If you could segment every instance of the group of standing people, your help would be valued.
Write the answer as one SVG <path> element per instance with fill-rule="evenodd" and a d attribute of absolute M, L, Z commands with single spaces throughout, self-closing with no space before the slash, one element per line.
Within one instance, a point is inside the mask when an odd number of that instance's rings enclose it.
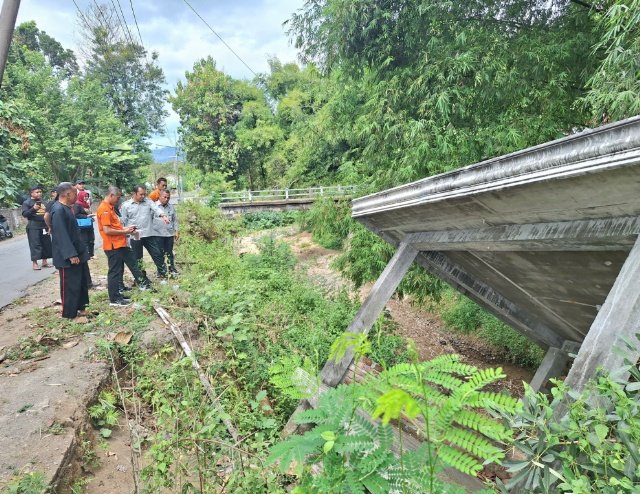
<path fill-rule="evenodd" d="M 143 257 L 143 248 L 149 252 L 156 266 L 158 277 L 162 279 L 177 275 L 173 253 L 173 243 L 178 234 L 175 208 L 170 202 L 170 193 L 166 188 L 166 178 L 158 179 L 156 191 L 151 193 L 159 199 L 155 202 L 146 197 L 146 189 L 140 185 L 135 187 L 131 198 L 118 207 L 123 192 L 117 187 L 110 186 L 95 215 L 108 263 L 108 291 L 111 306 L 127 306 L 131 302 L 125 295 L 130 288 L 125 286 L 123 279 L 125 265 L 130 270 L 139 289 L 144 290 L 152 286 L 144 268 Z M 51 267 L 47 260 L 52 256 L 53 264 L 59 271 L 62 308 L 62 317 L 73 318 L 84 314 L 89 301 L 88 291 L 92 284 L 88 261 L 94 254 L 93 216 L 90 211 L 89 196 L 84 189 L 84 181 L 78 181 L 75 186 L 68 182 L 61 183 L 56 189 L 56 196 L 46 205 L 42 205 L 42 187 L 36 186 L 31 189 L 31 197 L 22 204 L 22 215 L 29 220 L 27 231 L 33 269 Z"/>

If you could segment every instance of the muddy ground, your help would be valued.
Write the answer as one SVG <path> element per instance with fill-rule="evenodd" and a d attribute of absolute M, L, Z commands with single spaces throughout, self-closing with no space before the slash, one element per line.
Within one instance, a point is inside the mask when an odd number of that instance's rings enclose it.
<path fill-rule="evenodd" d="M 43 472 L 47 481 L 56 486 L 57 492 L 70 492 L 74 482 L 84 483 L 82 492 L 89 494 L 125 493 L 134 491 L 133 461 L 138 461 L 137 455 L 132 456 L 130 431 L 125 417 L 108 441 L 100 440 L 88 421 L 87 406 L 95 401 L 101 387 L 112 382 L 112 367 L 95 359 L 95 340 L 106 333 L 113 335 L 122 328 L 104 327 L 101 334 L 86 333 L 51 336 L 55 331 L 43 321 L 43 311 L 57 311 L 58 281 L 55 276 L 29 289 L 25 296 L 0 312 L 0 475 L 0 493 L 12 477 L 29 472 Z M 437 316 L 411 304 L 410 300 L 393 299 L 387 305 L 388 314 L 395 323 L 398 334 L 414 339 L 421 358 L 428 359 L 444 353 L 460 353 L 467 362 L 481 367 L 502 366 L 509 375 L 504 387 L 516 396 L 522 393 L 522 381 L 531 381 L 531 371 L 501 362 L 501 352 L 476 338 L 448 331 Z M 310 234 L 287 228 L 270 234 L 282 239 L 290 245 L 299 262 L 297 268 L 328 293 L 344 288 L 353 291 L 353 286 L 342 278 L 330 265 L 339 252 L 321 247 L 313 242 Z M 151 324 L 144 336 L 147 341 L 169 337 L 166 328 L 158 321 Z M 106 265 L 101 255 L 90 265 L 95 279 L 105 284 Z M 238 253 L 256 252 L 255 241 L 263 232 L 237 241 Z M 365 286 L 359 293 L 364 298 L 368 290 Z"/>

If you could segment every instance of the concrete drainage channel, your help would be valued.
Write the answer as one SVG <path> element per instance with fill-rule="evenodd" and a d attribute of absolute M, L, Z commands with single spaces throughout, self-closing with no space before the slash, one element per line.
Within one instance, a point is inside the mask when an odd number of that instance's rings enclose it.
<path fill-rule="evenodd" d="M 50 492 L 64 492 L 79 473 L 79 449 L 81 432 L 91 428 L 87 413 L 87 407 L 97 400 L 99 391 L 110 383 L 111 369 L 106 363 L 93 361 L 87 357 L 92 347 L 90 339 L 86 339 L 71 348 L 60 348 L 50 353 L 46 359 L 20 363 L 19 365 L 3 367 L 0 376 L 2 382 L 0 400 L 0 450 L 0 490 L 4 489 L 13 478 L 32 472 L 43 473 Z"/>

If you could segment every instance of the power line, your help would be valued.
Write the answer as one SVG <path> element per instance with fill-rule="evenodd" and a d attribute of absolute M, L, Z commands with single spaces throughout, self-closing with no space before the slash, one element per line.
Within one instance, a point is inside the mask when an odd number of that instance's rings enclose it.
<path fill-rule="evenodd" d="M 76 1 L 77 0 L 72 0 L 77 10 L 81 20 L 82 20 L 87 27 L 88 28 L 90 28 L 90 25 L 88 21 L 83 13 L 79 7 Z"/>
<path fill-rule="evenodd" d="M 93 0 L 96 10 L 95 10 L 98 22 L 104 29 L 108 29 L 108 23 L 103 13 L 96 0 Z M 104 25 L 103 23 L 100 19 L 101 17 L 104 22 Z"/>
<path fill-rule="evenodd" d="M 114 0 L 110 0 L 116 17 L 118 25 L 121 31 L 123 36 L 129 40 L 129 43 L 133 41 L 126 25 L 126 19 L 121 19 L 121 18 L 115 3 Z"/>
<path fill-rule="evenodd" d="M 133 1 L 131 0 L 130 1 L 130 3 L 131 9 L 136 27 L 137 29 L 141 44 L 144 48 L 144 43 L 142 39 L 135 12 L 133 5 Z"/>
<path fill-rule="evenodd" d="M 128 35 L 129 41 L 133 44 L 134 44 L 133 37 L 129 29 L 128 23 L 126 22 L 126 18 L 123 11 L 120 1 L 121 0 L 116 0 L 119 9 L 122 16 L 122 17 L 126 31 Z M 113 0 L 112 0 L 112 4 L 113 2 Z"/>
<path fill-rule="evenodd" d="M 207 22 L 194 8 L 187 0 L 183 0 L 186 4 L 196 15 L 211 31 L 240 61 L 254 76 L 259 77 L 257 73 L 232 49 L 225 41 Z"/>

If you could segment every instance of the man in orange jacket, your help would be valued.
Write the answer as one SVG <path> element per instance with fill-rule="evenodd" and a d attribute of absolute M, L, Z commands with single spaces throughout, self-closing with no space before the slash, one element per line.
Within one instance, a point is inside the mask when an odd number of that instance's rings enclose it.
<path fill-rule="evenodd" d="M 124 297 L 122 292 L 124 268 L 125 262 L 130 269 L 136 281 L 141 288 L 147 288 L 150 284 L 137 266 L 134 255 L 127 242 L 127 237 L 133 234 L 137 229 L 134 224 L 124 228 L 119 217 L 116 213 L 114 207 L 122 196 L 122 192 L 118 187 L 110 186 L 104 199 L 98 208 L 96 215 L 98 226 L 103 242 L 103 248 L 108 259 L 108 292 L 111 306 L 123 306 L 130 305 L 130 300 Z"/>

